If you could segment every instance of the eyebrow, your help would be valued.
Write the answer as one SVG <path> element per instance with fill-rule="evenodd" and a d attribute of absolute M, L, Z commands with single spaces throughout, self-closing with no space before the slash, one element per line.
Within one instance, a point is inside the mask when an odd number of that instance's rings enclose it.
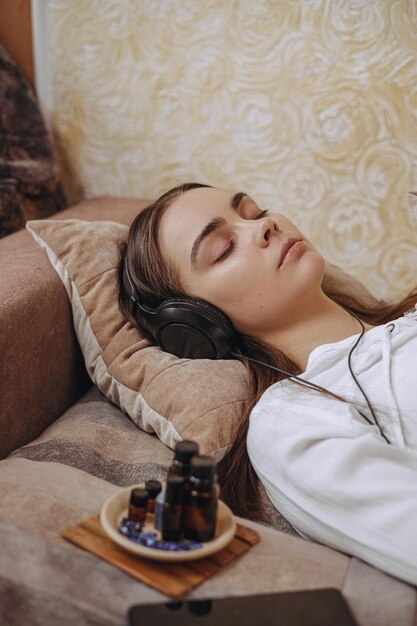
<path fill-rule="evenodd" d="M 206 225 L 199 234 L 195 240 L 192 247 L 191 254 L 191 265 L 195 266 L 200 248 L 205 239 L 211 234 L 217 230 L 220 226 L 224 224 L 226 220 L 222 217 L 216 217 L 211 220 Z M 236 211 L 243 197 L 247 196 L 247 194 L 243 192 L 236 192 L 232 197 L 230 201 L 230 207 Z"/>

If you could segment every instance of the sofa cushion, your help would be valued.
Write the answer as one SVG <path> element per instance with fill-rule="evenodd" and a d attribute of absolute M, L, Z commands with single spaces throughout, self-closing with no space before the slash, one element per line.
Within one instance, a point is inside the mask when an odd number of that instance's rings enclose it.
<path fill-rule="evenodd" d="M 26 226 L 35 239 L 46 251 L 53 266 L 62 280 L 72 304 L 75 331 L 83 353 L 87 370 L 91 378 L 105 396 L 129 415 L 138 426 L 148 432 L 154 432 L 167 445 L 172 448 L 183 438 L 198 440 L 202 453 L 217 453 L 220 457 L 231 443 L 235 429 L 241 417 L 248 392 L 245 368 L 240 362 L 232 360 L 198 360 L 180 359 L 153 346 L 123 316 L 118 306 L 117 281 L 118 242 L 127 237 L 128 227 L 111 221 L 91 222 L 77 219 L 61 220 L 48 220 L 28 221 Z"/>
<path fill-rule="evenodd" d="M 84 396 L 31 443 L 16 450 L 6 459 L 0 463 L 0 495 L 2 503 L 2 519 L 16 523 L 35 533 L 47 536 L 54 541 L 62 542 L 58 534 L 66 527 L 76 523 L 84 517 L 98 513 L 103 502 L 115 491 L 115 487 L 125 487 L 151 478 L 166 480 L 167 470 L 173 459 L 173 451 L 163 444 L 155 434 L 147 433 L 137 427 L 122 411 L 107 400 L 94 385 L 86 392 Z M 293 535 L 299 535 L 273 506 L 265 491 L 261 486 L 261 507 L 252 514 L 251 519 Z M 31 515 L 22 515 L 22 511 L 30 511 Z"/>

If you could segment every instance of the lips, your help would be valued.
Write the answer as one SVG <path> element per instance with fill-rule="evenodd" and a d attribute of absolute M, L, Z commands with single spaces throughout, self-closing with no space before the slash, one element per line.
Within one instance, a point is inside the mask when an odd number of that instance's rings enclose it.
<path fill-rule="evenodd" d="M 299 241 L 302 239 L 290 238 L 283 245 L 281 251 L 278 267 L 281 267 L 282 264 L 286 255 L 292 246 Z"/>

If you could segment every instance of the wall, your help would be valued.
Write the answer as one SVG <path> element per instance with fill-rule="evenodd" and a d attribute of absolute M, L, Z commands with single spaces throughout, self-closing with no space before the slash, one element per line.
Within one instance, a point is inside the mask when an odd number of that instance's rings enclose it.
<path fill-rule="evenodd" d="M 415 221 L 407 207 L 406 191 L 417 186 L 417 6 L 415 0 L 204 0 L 126 0 L 120 3 L 108 0 L 47 0 L 53 105 L 51 119 L 64 170 L 65 183 L 72 200 L 104 194 L 151 198 L 180 182 L 193 179 L 234 190 L 244 189 L 265 207 L 289 214 L 326 256 L 363 280 L 380 297 L 394 297 L 414 286 L 417 261 L 417 238 Z"/>

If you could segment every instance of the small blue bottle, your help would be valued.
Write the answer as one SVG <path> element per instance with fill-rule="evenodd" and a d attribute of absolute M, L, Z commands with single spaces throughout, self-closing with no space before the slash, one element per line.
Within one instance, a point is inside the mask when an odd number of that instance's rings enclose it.
<path fill-rule="evenodd" d="M 162 533 L 162 520 L 164 507 L 165 497 L 165 488 L 163 488 L 158 494 L 155 500 L 154 527 Z"/>

